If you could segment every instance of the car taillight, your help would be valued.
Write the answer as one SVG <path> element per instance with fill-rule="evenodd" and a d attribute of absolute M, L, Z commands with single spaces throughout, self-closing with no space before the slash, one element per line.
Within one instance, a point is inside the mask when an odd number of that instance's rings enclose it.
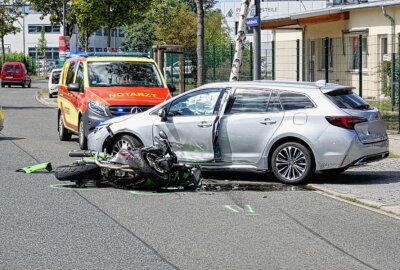
<path fill-rule="evenodd" d="M 348 129 L 354 129 L 354 126 L 359 123 L 366 122 L 368 121 L 368 119 L 363 117 L 345 116 L 327 116 L 325 117 L 328 122 L 333 125 L 336 126 Z"/>

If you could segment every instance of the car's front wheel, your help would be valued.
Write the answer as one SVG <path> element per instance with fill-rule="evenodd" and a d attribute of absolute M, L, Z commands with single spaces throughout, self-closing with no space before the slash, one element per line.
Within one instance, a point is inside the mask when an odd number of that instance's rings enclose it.
<path fill-rule="evenodd" d="M 69 141 L 71 139 L 71 135 L 72 135 L 64 126 L 63 120 L 61 114 L 59 114 L 58 123 L 58 127 L 59 137 L 61 141 Z"/>
<path fill-rule="evenodd" d="M 113 155 L 117 154 L 122 148 L 126 148 L 127 150 L 131 150 L 135 148 L 139 148 L 143 146 L 143 144 L 138 140 L 132 136 L 130 135 L 124 135 L 119 137 L 110 144 L 108 148 L 108 152 Z"/>
<path fill-rule="evenodd" d="M 315 168 L 311 152 L 308 148 L 301 144 L 296 142 L 287 142 L 278 146 L 274 151 L 272 155 L 271 162 L 271 169 L 275 177 L 280 181 L 286 184 L 299 184 L 303 183 L 307 180 L 314 174 Z"/>
<path fill-rule="evenodd" d="M 79 139 L 79 146 L 81 150 L 87 149 L 87 138 L 85 134 L 84 124 L 84 120 L 82 116 L 79 121 L 79 129 L 78 133 Z"/>

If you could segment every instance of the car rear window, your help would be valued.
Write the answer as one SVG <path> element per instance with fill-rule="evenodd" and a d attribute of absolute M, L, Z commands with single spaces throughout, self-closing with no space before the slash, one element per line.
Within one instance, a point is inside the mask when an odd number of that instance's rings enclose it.
<path fill-rule="evenodd" d="M 327 93 L 326 96 L 336 104 L 339 108 L 346 109 L 370 109 L 370 105 L 360 97 L 354 93 L 350 90 L 347 90 L 343 91 L 336 91 Z"/>
<path fill-rule="evenodd" d="M 5 72 L 13 72 L 13 66 L 11 65 L 6 65 L 4 69 Z"/>

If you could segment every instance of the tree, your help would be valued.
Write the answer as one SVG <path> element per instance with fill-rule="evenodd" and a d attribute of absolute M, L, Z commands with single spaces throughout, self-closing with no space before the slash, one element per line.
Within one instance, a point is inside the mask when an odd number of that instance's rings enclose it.
<path fill-rule="evenodd" d="M 197 20 L 197 49 L 196 47 L 197 55 L 197 86 L 202 86 L 200 85 L 204 84 L 205 79 L 204 66 L 204 13 L 203 0 L 196 0 Z"/>
<path fill-rule="evenodd" d="M 231 44 L 232 40 L 230 36 L 230 29 L 221 23 L 224 18 L 220 10 L 210 10 L 205 13 L 205 18 L 204 22 L 205 24 L 204 28 L 205 34 L 205 45 L 224 45 Z"/>
<path fill-rule="evenodd" d="M 19 8 L 25 3 L 22 1 L 3 0 L 0 6 L 0 36 L 2 47 L 2 62 L 5 63 L 5 54 L 4 37 L 9 34 L 14 34 L 20 31 L 21 29 L 13 24 L 22 16 L 22 14 Z"/>
<path fill-rule="evenodd" d="M 49 15 L 50 16 L 50 20 L 52 24 L 58 24 L 63 25 L 63 0 L 31 0 L 32 8 L 42 14 L 42 17 Z M 73 28 L 76 23 L 76 15 L 75 10 L 70 8 L 70 4 L 71 0 L 65 0 L 67 4 L 66 21 L 66 33 L 63 34 L 71 37 Z"/>
<path fill-rule="evenodd" d="M 156 36 L 155 44 L 183 45 L 187 48 L 192 49 L 196 48 L 196 15 L 190 10 L 186 4 L 183 4 L 176 0 L 156 0 L 153 4 L 149 14 L 155 25 L 155 38 Z"/>
<path fill-rule="evenodd" d="M 40 38 L 39 36 L 38 42 L 36 48 L 37 54 L 44 57 L 45 56 L 45 52 L 47 47 L 47 41 L 45 37 L 45 30 L 43 26 L 41 28 Z"/>
<path fill-rule="evenodd" d="M 156 25 L 154 23 L 151 19 L 147 17 L 148 18 L 144 18 L 142 22 L 140 22 L 125 26 L 124 31 L 125 37 L 126 37 L 125 41 L 125 45 L 128 49 L 133 50 L 145 50 L 149 48 L 153 45 L 154 41 L 156 38 L 155 33 L 155 29 Z"/>
<path fill-rule="evenodd" d="M 96 3 L 96 7 L 101 11 L 101 20 L 102 24 L 108 28 L 107 48 L 111 48 L 111 40 L 112 30 L 117 27 L 124 26 L 129 22 L 132 17 L 132 14 L 145 10 L 151 3 L 151 1 L 133 0 L 87 0 L 87 2 L 91 2 Z"/>
<path fill-rule="evenodd" d="M 246 18 L 248 14 L 249 6 L 249 0 L 242 0 L 238 29 L 238 33 L 236 39 L 235 49 L 235 53 L 233 61 L 232 66 L 230 77 L 230 81 L 235 81 L 239 80 L 240 68 L 242 64 L 242 56 L 246 38 L 245 32 L 245 28 Z"/>
<path fill-rule="evenodd" d="M 215 5 L 218 1 L 216 0 L 203 0 L 203 9 L 206 11 L 210 11 Z M 197 0 L 196 1 L 190 0 L 181 0 L 182 3 L 186 3 L 192 11 L 196 13 L 197 11 Z"/>
<path fill-rule="evenodd" d="M 71 8 L 75 10 L 76 14 L 76 18 L 79 30 L 79 39 L 86 53 L 88 51 L 90 35 L 101 27 L 101 15 L 102 17 L 101 11 L 98 7 L 98 3 L 95 1 L 77 0 L 71 0 Z"/>

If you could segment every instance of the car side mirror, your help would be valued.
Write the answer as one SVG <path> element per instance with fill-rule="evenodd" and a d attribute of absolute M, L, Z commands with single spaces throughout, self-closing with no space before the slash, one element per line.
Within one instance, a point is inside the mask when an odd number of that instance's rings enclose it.
<path fill-rule="evenodd" d="M 177 89 L 176 88 L 173 84 L 167 84 L 169 91 L 172 93 L 176 92 Z"/>
<path fill-rule="evenodd" d="M 168 112 L 167 113 L 167 108 L 163 108 L 158 111 L 158 115 L 161 119 L 161 121 L 165 122 L 167 120 Z"/>
<path fill-rule="evenodd" d="M 167 136 L 165 132 L 164 131 L 160 131 L 159 133 L 159 137 L 165 140 L 167 139 Z"/>
<path fill-rule="evenodd" d="M 69 83 L 67 87 L 68 91 L 73 92 L 81 92 L 80 88 L 80 84 L 78 83 Z"/>

